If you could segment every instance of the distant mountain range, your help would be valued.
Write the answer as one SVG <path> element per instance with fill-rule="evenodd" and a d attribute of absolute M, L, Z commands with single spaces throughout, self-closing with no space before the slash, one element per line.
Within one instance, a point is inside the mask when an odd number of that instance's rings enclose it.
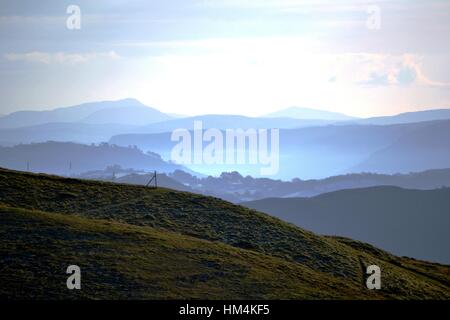
<path fill-rule="evenodd" d="M 337 121 L 341 121 L 355 119 L 357 117 L 353 117 L 340 113 L 314 109 L 297 107 L 290 107 L 285 109 L 265 115 L 264 117 L 273 117 L 301 119 L 317 119 Z"/>
<path fill-rule="evenodd" d="M 235 128 L 242 122 L 242 128 L 253 127 L 289 128 L 306 126 L 327 124 L 335 122 L 346 124 L 352 123 L 385 125 L 450 119 L 450 109 L 437 109 L 404 113 L 392 116 L 388 116 L 365 118 L 358 118 L 336 112 L 300 107 L 291 107 L 267 114 L 259 118 L 252 118 L 235 115 L 204 115 L 193 117 L 176 114 L 166 114 L 154 108 L 148 107 L 135 99 L 130 98 L 112 101 L 91 102 L 73 106 L 57 108 L 52 110 L 36 111 L 20 111 L 5 115 L 0 115 L 0 129 L 28 127 L 52 123 L 116 124 L 136 126 L 143 126 L 141 133 L 167 132 L 177 128 L 191 128 L 193 120 L 202 120 L 207 122 L 206 127 L 212 127 L 220 129 Z M 268 118 L 279 118 L 275 121 L 268 121 Z M 145 126 L 157 123 L 157 125 L 146 127 Z M 176 120 L 171 122 L 163 123 L 171 120 Z M 293 120 L 304 120 L 299 122 Z"/>
<path fill-rule="evenodd" d="M 170 153 L 176 142 L 171 141 L 170 137 L 173 130 L 182 128 L 192 130 L 195 121 L 201 121 L 204 129 L 210 128 L 225 129 L 245 129 L 280 128 L 280 172 L 272 178 L 289 180 L 296 177 L 303 179 L 314 179 L 350 173 L 366 172 L 383 173 L 404 173 L 449 167 L 450 159 L 450 147 L 448 143 L 450 134 L 450 110 L 445 109 L 414 112 L 394 116 L 363 119 L 348 119 L 348 116 L 327 111 L 314 110 L 305 108 L 290 108 L 259 118 L 254 118 L 236 115 L 204 115 L 192 117 L 176 118 L 144 105 L 133 99 L 92 103 L 46 111 L 31 111 L 17 112 L 0 118 L 0 145 L 5 146 L 53 141 L 81 143 L 85 144 L 107 142 L 125 147 L 136 146 L 143 150 L 160 154 L 167 162 L 170 158 Z M 261 165 L 191 165 L 189 169 L 208 175 L 218 175 L 222 172 L 238 171 L 244 175 L 260 176 Z"/>
<path fill-rule="evenodd" d="M 292 107 L 275 112 L 259 118 L 254 118 L 236 115 L 203 115 L 192 117 L 181 115 L 163 113 L 157 109 L 146 106 L 135 99 L 122 99 L 124 100 L 95 102 L 43 111 L 21 111 L 12 113 L 8 115 L 0 116 L 0 145 L 12 145 L 20 143 L 55 141 L 66 141 L 86 143 L 96 143 L 108 141 L 112 136 L 127 134 L 141 134 L 170 132 L 179 128 L 192 129 L 194 121 L 202 121 L 205 128 L 232 129 L 236 128 L 249 129 L 272 128 L 287 129 L 335 124 L 349 125 L 354 124 L 374 124 L 385 125 L 450 119 L 450 109 L 441 109 L 406 113 L 392 116 L 361 119 L 334 112 L 307 108 Z"/>
<path fill-rule="evenodd" d="M 450 143 L 450 120 L 443 120 L 408 124 L 388 125 L 332 125 L 280 130 L 280 156 L 279 173 L 269 178 L 279 178 L 289 180 L 295 177 L 303 179 L 317 179 L 342 174 L 364 172 L 387 173 L 404 173 L 449 167 Z M 144 150 L 150 150 L 159 154 L 165 159 L 170 159 L 171 150 L 177 143 L 170 140 L 171 133 L 161 133 L 157 134 L 133 134 L 121 135 L 111 138 L 110 143 L 125 146 L 135 145 Z M 209 175 L 217 175 L 222 172 L 237 171 L 244 175 L 260 176 L 259 167 L 254 165 L 219 165 L 197 166 L 191 165 L 190 169 Z M 385 165 L 372 168 L 366 163 L 373 155 L 384 160 Z M 414 154 L 414 150 L 422 154 L 418 154 L 419 164 L 410 159 Z M 396 159 L 404 159 L 400 166 L 396 164 Z"/>
<path fill-rule="evenodd" d="M 271 198 L 243 203 L 245 206 L 268 213 L 283 220 L 320 234 L 349 237 L 372 244 L 395 254 L 450 264 L 450 234 L 447 229 L 450 224 L 450 188 L 446 188 L 431 190 L 409 190 L 396 187 L 381 186 L 361 189 L 343 190 L 324 194 L 310 198 Z"/>

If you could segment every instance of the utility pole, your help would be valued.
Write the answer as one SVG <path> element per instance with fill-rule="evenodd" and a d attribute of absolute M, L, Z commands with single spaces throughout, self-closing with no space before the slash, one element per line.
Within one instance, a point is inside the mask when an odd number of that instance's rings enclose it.
<path fill-rule="evenodd" d="M 150 180 L 146 185 L 146 187 L 149 187 L 152 182 L 154 181 L 154 186 L 152 187 L 156 189 L 157 187 L 157 174 L 156 170 L 155 170 L 153 175 Z"/>

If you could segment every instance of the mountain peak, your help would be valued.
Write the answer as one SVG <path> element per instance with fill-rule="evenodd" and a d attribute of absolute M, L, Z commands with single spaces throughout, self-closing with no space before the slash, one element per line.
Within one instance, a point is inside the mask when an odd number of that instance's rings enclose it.
<path fill-rule="evenodd" d="M 138 100 L 134 98 L 128 97 L 130 98 L 126 98 L 117 100 L 109 101 L 104 101 L 107 102 L 127 106 L 147 106 Z"/>
<path fill-rule="evenodd" d="M 132 98 L 127 98 L 118 100 L 108 101 L 89 102 L 77 105 L 56 108 L 51 110 L 37 111 L 26 111 L 16 112 L 0 118 L 0 128 L 13 128 L 33 126 L 51 123 L 77 123 L 106 124 L 110 123 L 132 125 L 143 125 L 172 119 L 173 118 L 154 108 L 146 106 L 136 99 Z"/>

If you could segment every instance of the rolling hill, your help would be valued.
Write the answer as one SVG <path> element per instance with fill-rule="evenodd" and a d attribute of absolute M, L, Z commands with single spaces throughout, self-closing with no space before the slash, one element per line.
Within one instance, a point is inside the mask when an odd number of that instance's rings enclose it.
<path fill-rule="evenodd" d="M 142 126 L 172 119 L 173 118 L 153 108 L 138 104 L 138 105 L 131 107 L 123 107 L 107 108 L 94 112 L 85 118 L 81 120 L 81 122 L 91 124 L 118 124 L 125 125 Z"/>
<path fill-rule="evenodd" d="M 355 172 L 378 172 L 390 174 L 394 173 L 403 172 L 421 171 L 433 168 L 442 168 L 447 167 L 450 163 L 450 124 L 450 120 L 445 121 L 440 121 L 429 123 L 429 125 L 419 128 L 401 137 L 396 141 L 388 146 L 377 151 L 372 154 L 366 159 L 350 169 Z"/>
<path fill-rule="evenodd" d="M 87 144 L 107 142 L 111 136 L 132 132 L 140 128 L 135 126 L 116 124 L 99 124 L 77 123 L 48 123 L 44 124 L 26 127 L 2 129 L 0 129 L 0 145 L 5 146 L 13 146 L 18 144 L 41 143 L 51 141 L 66 142 L 83 143 Z"/>
<path fill-rule="evenodd" d="M 135 133 L 147 134 L 154 133 L 166 133 L 178 129 L 194 130 L 194 121 L 201 121 L 204 129 L 210 128 L 223 129 L 247 129 L 254 128 L 258 129 L 273 128 L 294 128 L 318 126 L 326 125 L 335 122 L 333 121 L 318 119 L 297 119 L 285 117 L 263 118 L 253 117 L 249 117 L 238 115 L 226 115 L 213 114 L 209 115 L 203 115 L 191 117 L 181 118 L 155 123 L 139 128 Z"/>
<path fill-rule="evenodd" d="M 430 110 L 419 111 L 411 112 L 401 113 L 397 115 L 389 116 L 374 117 L 363 119 L 358 119 L 352 122 L 360 124 L 374 124 L 381 125 L 400 124 L 429 121 L 440 120 L 446 120 L 450 119 L 450 109 L 432 109 Z"/>
<path fill-rule="evenodd" d="M 13 147 L 0 147 L 0 166 L 11 169 L 20 170 L 28 170 L 32 172 L 46 173 L 64 175 L 72 175 L 94 170 L 102 170 L 110 166 L 118 165 L 124 168 L 131 168 L 145 171 L 172 172 L 176 170 L 183 170 L 184 167 L 164 161 L 159 155 L 149 152 L 145 153 L 138 149 L 133 147 L 122 147 L 110 145 L 105 143 L 97 145 L 88 145 L 72 143 L 58 142 L 48 142 L 42 143 L 18 145 Z"/>
<path fill-rule="evenodd" d="M 166 189 L 149 189 L 144 187 L 79 180 L 17 172 L 0 169 L 0 256 L 2 269 L 1 276 L 0 297 L 12 299 L 170 299 L 174 298 L 239 299 L 450 299 L 450 270 L 448 266 L 397 257 L 366 244 L 343 238 L 319 236 L 264 214 L 214 198 Z M 383 280 L 382 290 L 371 291 L 364 287 L 365 267 L 373 263 L 381 267 Z M 69 264 L 78 264 L 82 271 L 82 290 L 68 291 L 65 286 L 66 278 L 65 270 Z"/>
<path fill-rule="evenodd" d="M 341 121 L 355 119 L 357 118 L 340 113 L 322 110 L 313 109 L 309 108 L 297 107 L 290 107 L 285 109 L 283 109 L 266 115 L 263 117 L 285 117 L 297 119 L 317 119 L 337 121 Z"/>
<path fill-rule="evenodd" d="M 360 189 L 342 190 L 324 194 L 310 198 L 271 198 L 243 203 L 245 206 L 268 213 L 276 217 L 321 234 L 343 236 L 366 242 L 398 255 L 402 255 L 450 264 L 450 236 L 448 229 L 450 222 L 450 188 L 443 188 L 432 190 L 411 190 L 387 186 L 380 186 Z"/>
<path fill-rule="evenodd" d="M 236 203 L 274 197 L 288 198 L 289 197 L 309 197 L 329 192 L 345 189 L 360 188 L 385 185 L 394 186 L 405 188 L 426 190 L 439 188 L 445 186 L 450 187 L 450 169 L 437 169 L 420 172 L 415 172 L 407 174 L 395 174 L 391 175 L 367 173 L 349 174 L 329 177 L 324 179 L 308 180 L 302 180 L 297 178 L 290 181 L 277 180 L 266 178 L 254 178 L 250 176 L 243 176 L 237 172 L 225 172 L 217 177 L 210 176 L 206 177 L 198 177 L 182 171 L 177 170 L 169 174 L 171 178 L 199 193 L 214 196 Z M 112 176 L 109 173 L 107 177 Z"/>

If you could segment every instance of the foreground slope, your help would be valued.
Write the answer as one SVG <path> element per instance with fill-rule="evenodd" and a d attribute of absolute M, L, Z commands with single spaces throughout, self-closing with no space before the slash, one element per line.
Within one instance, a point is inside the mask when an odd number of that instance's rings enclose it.
<path fill-rule="evenodd" d="M 102 220 L 94 220 L 71 216 L 0 207 L 3 234 L 7 235 L 0 244 L 4 265 L 0 297 L 17 298 L 43 298 L 54 299 L 69 298 L 140 299 L 201 298 L 205 299 L 234 298 L 331 298 L 336 287 L 341 287 L 341 296 L 350 298 L 360 294 L 358 288 L 350 286 L 342 280 L 278 258 L 252 251 L 239 249 L 219 243 L 215 243 L 149 227 L 141 227 Z M 83 272 L 82 291 L 70 291 L 65 288 L 67 264 L 78 264 Z M 368 293 L 361 297 L 370 297 Z M 17 251 L 10 251 L 13 246 Z"/>
<path fill-rule="evenodd" d="M 394 256 L 365 244 L 346 239 L 319 236 L 261 213 L 225 202 L 219 199 L 164 189 L 148 189 L 144 187 L 77 180 L 0 170 L 0 223 L 2 271 L 2 297 L 53 298 L 67 297 L 94 298 L 219 298 L 369 298 L 373 299 L 396 298 L 450 298 L 450 279 L 448 267 Z M 82 290 L 77 293 L 65 291 L 65 268 L 70 264 L 79 264 L 85 274 Z M 369 291 L 364 287 L 365 267 L 371 264 L 379 265 L 382 270 L 383 288 L 378 291 Z"/>

